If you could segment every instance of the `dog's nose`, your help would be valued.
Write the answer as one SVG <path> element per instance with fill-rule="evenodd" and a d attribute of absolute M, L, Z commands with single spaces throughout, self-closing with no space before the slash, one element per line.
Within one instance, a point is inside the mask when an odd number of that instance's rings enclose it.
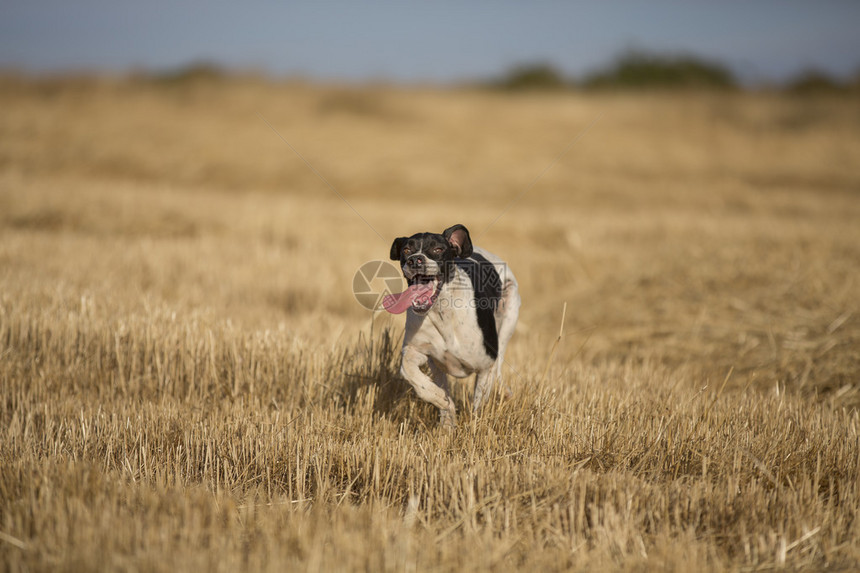
<path fill-rule="evenodd" d="M 420 267 L 424 266 L 424 261 L 422 257 L 416 257 L 418 256 L 410 258 L 407 260 L 407 265 L 414 268 L 415 267 Z"/>

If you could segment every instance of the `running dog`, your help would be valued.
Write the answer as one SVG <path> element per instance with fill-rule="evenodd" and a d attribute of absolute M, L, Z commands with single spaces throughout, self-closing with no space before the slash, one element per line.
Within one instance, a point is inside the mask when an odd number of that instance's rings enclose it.
<path fill-rule="evenodd" d="M 515 328 L 521 303 L 516 278 L 501 258 L 477 247 L 473 248 L 467 227 L 457 224 L 440 233 L 425 232 L 395 239 L 390 250 L 391 260 L 398 260 L 409 285 L 405 292 L 384 297 L 383 305 L 388 311 L 397 314 L 406 311 L 407 315 L 402 353 L 401 374 L 412 386 L 420 398 L 437 406 L 440 411 L 440 424 L 450 427 L 456 426 L 456 409 L 450 395 L 446 374 L 461 378 L 476 374 L 472 408 L 476 413 L 486 400 L 496 379 L 500 378 L 505 350 Z M 426 375 L 420 368 L 427 363 L 431 376 Z"/>

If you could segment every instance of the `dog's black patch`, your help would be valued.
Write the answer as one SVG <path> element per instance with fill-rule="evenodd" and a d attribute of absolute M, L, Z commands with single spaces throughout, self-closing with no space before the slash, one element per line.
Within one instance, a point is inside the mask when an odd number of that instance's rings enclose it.
<path fill-rule="evenodd" d="M 454 261 L 457 266 L 465 271 L 471 280 L 475 295 L 476 312 L 478 325 L 482 333 L 485 351 L 494 361 L 498 356 L 498 334 L 495 321 L 495 314 L 501 295 L 501 278 L 494 264 L 478 253 L 473 253 L 469 259 L 458 259 Z"/>

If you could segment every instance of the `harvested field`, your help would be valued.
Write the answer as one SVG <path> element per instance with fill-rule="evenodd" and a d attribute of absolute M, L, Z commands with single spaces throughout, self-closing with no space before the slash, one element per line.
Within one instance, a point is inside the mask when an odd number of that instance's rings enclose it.
<path fill-rule="evenodd" d="M 239 78 L 161 84 L 140 79 L 76 78 L 37 81 L 8 75 L 0 81 L 0 417 L 0 566 L 9 571 L 339 570 L 395 571 L 620 570 L 630 571 L 851 570 L 860 567 L 860 297 L 860 109 L 851 98 L 797 98 L 767 94 L 506 94 L 480 90 L 318 85 Z M 475 242 L 506 258 L 519 279 L 523 302 L 519 325 L 508 351 L 504 385 L 478 417 L 469 414 L 470 381 L 454 384 L 461 424 L 451 433 L 436 427 L 437 412 L 418 400 L 398 374 L 403 319 L 363 309 L 352 296 L 352 276 L 364 262 L 387 258 L 392 238 L 456 223 L 467 225 Z"/>

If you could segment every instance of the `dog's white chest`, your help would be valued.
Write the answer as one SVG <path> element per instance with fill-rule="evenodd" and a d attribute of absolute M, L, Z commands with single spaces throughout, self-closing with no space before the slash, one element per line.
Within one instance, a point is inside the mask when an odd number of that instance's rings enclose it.
<path fill-rule="evenodd" d="M 405 342 L 427 355 L 432 357 L 452 376 L 463 377 L 490 367 L 495 360 L 487 354 L 477 321 L 476 311 L 468 304 L 457 304 L 458 298 L 450 296 L 441 296 L 436 306 L 427 315 L 419 316 L 409 312 L 406 325 Z"/>

